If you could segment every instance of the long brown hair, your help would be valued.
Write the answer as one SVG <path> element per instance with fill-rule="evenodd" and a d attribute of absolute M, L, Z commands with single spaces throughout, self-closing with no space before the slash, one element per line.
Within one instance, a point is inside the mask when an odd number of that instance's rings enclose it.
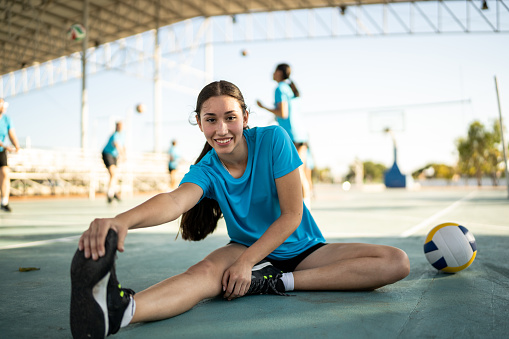
<path fill-rule="evenodd" d="M 180 224 L 180 231 L 183 239 L 186 240 L 198 241 L 203 239 L 217 228 L 217 223 L 222 216 L 222 212 L 216 200 L 204 197 L 200 202 L 188 211 L 183 213 Z M 227 81 L 222 80 L 211 83 L 204 87 L 198 96 L 195 112 L 199 120 L 200 118 L 200 113 L 203 103 L 211 97 L 226 95 L 232 97 L 238 101 L 243 113 L 247 113 L 247 108 L 242 94 L 238 87 Z M 212 149 L 211 145 L 206 141 L 204 147 L 195 164 L 199 163 L 204 156 Z"/>

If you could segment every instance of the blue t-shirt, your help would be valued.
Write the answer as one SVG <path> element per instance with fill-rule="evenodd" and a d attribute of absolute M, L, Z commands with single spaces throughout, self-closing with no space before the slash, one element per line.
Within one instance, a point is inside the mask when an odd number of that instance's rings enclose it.
<path fill-rule="evenodd" d="M 299 116 L 298 98 L 296 98 L 289 84 L 283 81 L 284 82 L 279 82 L 277 87 L 275 91 L 275 106 L 282 102 L 287 102 L 288 110 L 288 114 L 287 118 L 276 117 L 278 124 L 286 130 L 290 137 L 293 142 L 307 142 L 307 134 Z"/>
<path fill-rule="evenodd" d="M 9 131 L 13 126 L 11 120 L 7 115 L 3 114 L 0 118 L 0 142 L 4 143 Z M 0 152 L 4 151 L 4 147 L 0 147 Z"/>
<path fill-rule="evenodd" d="M 287 133 L 280 126 L 268 126 L 245 130 L 244 134 L 248 147 L 248 162 L 244 173 L 241 178 L 233 178 L 222 165 L 214 149 L 208 152 L 198 164 L 191 166 L 190 170 L 184 177 L 181 184 L 187 182 L 196 184 L 202 188 L 204 192 L 203 196 L 217 201 L 222 211 L 227 227 L 229 237 L 234 241 L 247 246 L 251 246 L 281 214 L 275 179 L 279 178 L 298 168 L 302 163 L 296 150 Z M 274 259 L 281 260 L 293 258 L 307 249 L 325 240 L 306 206 L 303 204 L 303 215 L 301 223 L 295 232 L 282 244 L 267 257 Z"/>
<path fill-rule="evenodd" d="M 109 138 L 108 142 L 104 148 L 102 153 L 110 154 L 114 157 L 118 158 L 119 154 L 118 150 L 115 146 L 115 142 L 116 143 L 120 145 L 123 145 L 124 141 L 123 136 L 124 135 L 119 132 L 114 132 L 110 138 Z"/>

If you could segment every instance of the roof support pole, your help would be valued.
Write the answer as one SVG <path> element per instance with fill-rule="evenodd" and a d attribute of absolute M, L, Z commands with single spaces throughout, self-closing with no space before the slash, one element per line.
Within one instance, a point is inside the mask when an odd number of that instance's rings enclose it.
<path fill-rule="evenodd" d="M 505 142 L 504 133 L 504 128 L 502 115 L 502 111 L 500 102 L 499 87 L 497 77 L 495 76 L 494 78 L 497 97 L 498 108 L 499 112 L 499 119 L 500 125 L 501 141 L 503 150 L 503 154 L 505 166 L 505 173 L 507 185 L 508 195 L 508 200 L 509 198 L 509 173 L 507 156 L 506 149 L 507 146 Z"/>
<path fill-rule="evenodd" d="M 159 30 L 160 24 L 159 20 L 160 6 L 160 1 L 161 0 L 157 1 L 155 6 L 156 12 L 155 14 L 156 18 L 155 41 L 154 52 L 154 98 L 154 152 L 159 154 L 162 150 L 161 140 L 162 100 L 161 68 L 161 54 L 159 40 Z"/>
<path fill-rule="evenodd" d="M 213 26 L 210 18 L 206 18 L 206 25 L 207 29 L 205 47 L 205 80 L 206 84 L 212 83 L 214 76 L 214 55 L 212 39 L 213 37 Z"/>
<path fill-rule="evenodd" d="M 86 83 L 86 72 L 87 58 L 86 54 L 88 45 L 88 34 L 89 0 L 83 0 L 83 25 L 87 33 L 82 41 L 82 91 L 81 100 L 81 148 L 84 152 L 87 149 L 88 145 L 88 99 Z"/>

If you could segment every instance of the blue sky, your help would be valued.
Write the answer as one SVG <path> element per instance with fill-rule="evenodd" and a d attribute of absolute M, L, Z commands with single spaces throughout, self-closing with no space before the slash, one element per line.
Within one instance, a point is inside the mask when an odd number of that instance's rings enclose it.
<path fill-rule="evenodd" d="M 431 162 L 454 164 L 457 158 L 454 143 L 457 138 L 465 135 L 469 124 L 476 119 L 490 126 L 498 116 L 494 79 L 495 74 L 499 80 L 505 125 L 509 119 L 509 36 L 505 34 L 459 34 L 402 35 L 369 37 L 222 44 L 214 46 L 214 78 L 232 81 L 241 89 L 251 110 L 251 127 L 273 123 L 272 116 L 255 105 L 257 98 L 268 104 L 272 103 L 275 83 L 272 79 L 273 70 L 278 63 L 287 62 L 293 67 L 292 75 L 302 94 L 302 114 L 308 128 L 316 163 L 321 167 L 329 166 L 338 174 L 344 173 L 355 158 L 380 162 L 390 167 L 393 160 L 391 138 L 386 134 L 373 131 L 370 126 L 375 118 L 387 115 L 404 116 L 404 129 L 395 133 L 398 144 L 398 163 L 403 173 L 408 173 Z M 130 76 L 116 70 L 93 75 L 88 79 L 90 111 L 89 147 L 99 152 L 107 140 L 114 120 L 131 116 L 133 123 L 130 146 L 133 152 L 149 151 L 153 149 L 152 124 L 152 85 L 150 81 Z M 33 147 L 66 149 L 80 147 L 80 80 L 73 80 L 62 84 L 10 98 L 9 114 L 22 141 L 29 135 Z M 196 96 L 163 89 L 163 143 L 165 151 L 173 138 L 178 139 L 187 159 L 191 162 L 198 154 L 205 141 L 198 128 L 189 124 L 188 119 L 194 108 Z M 133 113 L 135 105 L 141 101 L 148 107 L 144 114 Z M 247 50 L 248 56 L 241 56 L 241 50 Z"/>

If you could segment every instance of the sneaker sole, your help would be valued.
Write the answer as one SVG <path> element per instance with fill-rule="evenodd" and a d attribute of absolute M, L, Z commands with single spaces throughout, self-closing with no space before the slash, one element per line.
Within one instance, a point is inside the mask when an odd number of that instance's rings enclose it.
<path fill-rule="evenodd" d="M 77 250 L 73 258 L 71 266 L 71 283 L 72 287 L 71 294 L 70 321 L 72 337 L 76 339 L 80 338 L 104 338 L 108 332 L 108 315 L 106 303 L 106 289 L 100 291 L 96 288 L 96 294 L 99 300 L 94 297 L 94 289 L 98 284 L 107 286 L 110 271 L 114 264 L 117 247 L 118 236 L 116 232 L 110 229 L 106 238 L 105 247 L 105 255 L 96 261 L 84 258 L 84 251 Z"/>
<path fill-rule="evenodd" d="M 252 271 L 258 271 L 268 266 L 272 266 L 272 263 L 268 261 L 264 261 L 260 263 L 259 263 L 254 266 L 253 265 Z"/>

